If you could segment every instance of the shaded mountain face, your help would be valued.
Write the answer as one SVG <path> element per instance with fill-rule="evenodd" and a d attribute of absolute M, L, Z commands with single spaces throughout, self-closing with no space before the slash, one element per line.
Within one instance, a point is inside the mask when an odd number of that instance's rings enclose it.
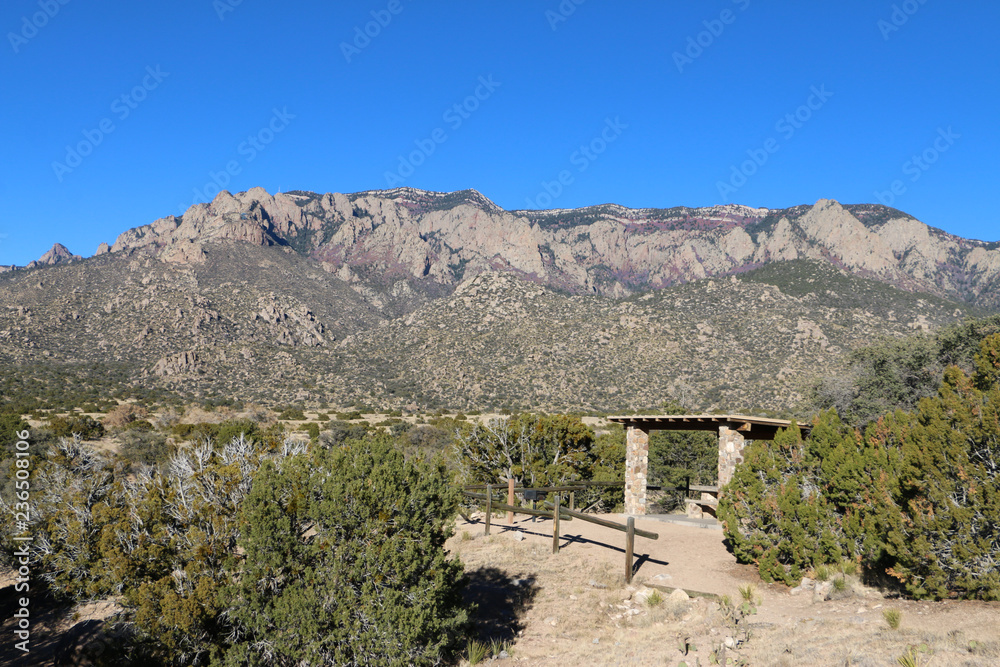
<path fill-rule="evenodd" d="M 505 211 L 474 190 L 443 194 L 406 188 L 350 194 L 320 194 L 298 191 L 273 195 L 259 188 L 235 195 L 222 191 L 212 203 L 193 206 L 180 218 L 171 216 L 121 234 L 110 253 L 150 252 L 169 263 L 196 264 L 203 261 L 205 242 L 234 239 L 257 245 L 287 246 L 320 262 L 340 279 L 377 288 L 406 280 L 419 291 L 435 296 L 449 293 L 465 278 L 488 271 L 507 271 L 543 285 L 562 290 L 620 297 L 713 276 L 738 274 L 779 260 L 814 259 L 908 290 L 927 292 L 985 308 L 1000 309 L 1000 244 L 962 239 L 932 228 L 899 211 L 878 205 L 843 206 L 830 200 L 779 211 L 732 205 L 707 208 L 629 209 L 611 204 L 574 210 Z"/>
<path fill-rule="evenodd" d="M 843 207 L 832 201 L 780 211 L 731 206 L 705 209 L 631 210 L 609 205 L 572 211 L 506 212 L 475 191 L 441 194 L 406 189 L 350 195 L 295 192 L 275 195 L 256 189 L 193 207 L 180 218 L 170 217 L 127 231 L 95 256 L 0 274 L 0 363 L 5 368 L 1 397 L 38 396 L 67 383 L 106 387 L 161 390 L 196 399 L 223 397 L 244 401 L 348 405 L 358 401 L 389 408 L 643 409 L 673 397 L 698 410 L 787 411 L 802 402 L 813 379 L 845 370 L 850 352 L 877 339 L 937 328 L 997 303 L 998 247 L 935 231 L 895 210 L 875 206 Z"/>

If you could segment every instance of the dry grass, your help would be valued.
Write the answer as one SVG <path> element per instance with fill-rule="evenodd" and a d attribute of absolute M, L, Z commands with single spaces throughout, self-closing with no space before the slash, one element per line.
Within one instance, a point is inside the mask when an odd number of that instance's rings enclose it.
<path fill-rule="evenodd" d="M 900 626 L 902 618 L 902 612 L 895 608 L 890 608 L 883 610 L 883 616 L 889 628 L 893 630 L 898 630 Z"/>
<path fill-rule="evenodd" d="M 758 627 L 747 651 L 752 664 L 798 666 L 850 665 L 857 667 L 893 666 L 899 664 L 898 658 L 906 656 L 906 665 L 960 665 L 964 667 L 984 667 L 999 664 L 1000 645 L 996 623 L 998 607 L 981 603 L 951 603 L 955 613 L 936 610 L 937 619 L 928 619 L 932 627 L 891 629 L 890 618 L 898 614 L 900 620 L 904 612 L 895 608 L 878 613 L 880 597 L 868 590 L 869 596 L 836 602 L 817 603 L 793 616 L 785 616 L 783 623 L 768 622 Z M 907 607 L 907 617 L 914 621 L 912 609 L 931 606 L 909 601 L 899 601 L 898 606 Z M 967 640 L 965 632 L 954 628 L 966 626 L 979 637 L 990 637 L 989 641 Z M 968 607 L 964 614 L 959 607 Z"/>

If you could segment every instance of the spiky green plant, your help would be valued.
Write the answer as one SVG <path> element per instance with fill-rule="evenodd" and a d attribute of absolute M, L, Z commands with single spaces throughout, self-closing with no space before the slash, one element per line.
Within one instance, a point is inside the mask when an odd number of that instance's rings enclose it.
<path fill-rule="evenodd" d="M 469 639 L 467 646 L 467 658 L 470 665 L 477 665 L 485 659 L 488 653 L 489 649 L 485 643 L 475 640 Z"/>

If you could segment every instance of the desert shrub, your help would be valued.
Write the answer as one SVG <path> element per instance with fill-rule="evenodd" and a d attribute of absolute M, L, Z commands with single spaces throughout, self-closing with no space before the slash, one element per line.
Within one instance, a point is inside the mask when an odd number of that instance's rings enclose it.
<path fill-rule="evenodd" d="M 600 434 L 595 438 L 591 451 L 592 461 L 590 480 L 602 482 L 620 482 L 624 480 L 626 453 L 624 428 L 617 424 L 613 424 L 608 432 Z M 593 487 L 578 495 L 578 504 L 585 508 L 598 501 L 600 510 L 616 512 L 622 510 L 624 503 L 624 495 L 621 487 Z"/>
<path fill-rule="evenodd" d="M 21 439 L 20 435 L 26 435 L 28 458 L 30 469 L 35 469 L 39 460 L 43 457 L 50 443 L 54 438 L 47 429 L 32 429 L 26 421 L 22 420 L 19 414 L 0 414 L 0 503 L 14 504 L 15 500 L 16 484 L 16 474 L 19 469 L 16 461 L 24 459 L 15 455 L 20 451 L 15 446 Z"/>
<path fill-rule="evenodd" d="M 233 439 L 242 436 L 248 439 L 256 440 L 260 440 L 261 436 L 261 432 L 258 423 L 250 420 L 228 420 L 218 424 L 214 430 L 214 439 L 219 443 L 226 443 Z"/>
<path fill-rule="evenodd" d="M 349 421 L 362 419 L 363 416 L 361 412 L 356 410 L 351 411 L 343 412 L 336 413 L 336 419 L 340 421 Z"/>
<path fill-rule="evenodd" d="M 75 433 L 83 440 L 91 440 L 98 439 L 104 436 L 105 432 L 104 426 L 99 422 L 88 416 L 82 415 L 72 415 L 68 417 L 55 416 L 49 419 L 49 428 L 56 437 L 63 438 L 72 438 Z"/>
<path fill-rule="evenodd" d="M 279 424 L 275 424 L 263 430 L 258 422 L 248 419 L 229 420 L 218 423 L 179 423 L 172 426 L 169 431 L 179 439 L 184 441 L 201 442 L 207 439 L 213 441 L 221 446 L 233 439 L 241 436 L 262 443 L 272 449 L 283 439 L 283 427 Z"/>
<path fill-rule="evenodd" d="M 431 425 L 409 425 L 404 423 L 400 425 L 402 430 L 404 445 L 407 449 L 413 449 L 425 451 L 441 452 L 453 444 L 454 440 L 453 434 L 455 429 L 444 429 Z"/>
<path fill-rule="evenodd" d="M 170 432 L 182 440 L 189 440 L 197 427 L 197 424 L 185 423 L 179 423 L 174 425 L 170 428 Z"/>
<path fill-rule="evenodd" d="M 32 483 L 31 567 L 33 574 L 45 580 L 55 594 L 78 600 L 115 596 L 125 609 L 112 623 L 130 632 L 128 651 L 134 658 L 129 664 L 204 664 L 224 653 L 233 631 L 219 596 L 230 575 L 239 535 L 238 513 L 263 458 L 282 458 L 303 451 L 292 442 L 276 454 L 265 453 L 252 442 L 239 437 L 218 449 L 204 444 L 179 451 L 159 470 L 142 468 L 132 475 L 121 464 L 77 440 L 61 439 L 39 465 Z M 7 534 L 15 522 L 5 520 L 0 531 Z"/>
<path fill-rule="evenodd" d="M 368 432 L 367 426 L 359 424 L 353 424 L 337 420 L 332 420 L 327 427 L 327 429 L 321 432 L 319 440 L 320 444 L 327 447 L 334 447 L 339 446 L 350 440 L 361 440 Z"/>
<path fill-rule="evenodd" d="M 1000 545 L 1000 386 L 989 375 L 1000 370 L 1000 363 L 990 363 L 990 356 L 1000 362 L 1000 334 L 995 334 L 983 342 L 983 365 L 972 378 L 956 367 L 948 369 L 938 398 L 924 400 L 897 443 L 903 454 L 902 469 L 898 479 L 880 485 L 888 502 L 872 510 L 887 530 L 883 559 L 889 562 L 888 573 L 898 578 L 914 597 L 941 599 L 954 592 L 964 597 L 1000 600 L 1000 571 L 995 558 Z"/>
<path fill-rule="evenodd" d="M 462 568 L 458 561 L 448 559 L 443 545 L 450 532 L 458 497 L 443 467 L 408 462 L 387 437 L 370 437 L 347 446 L 317 450 L 315 459 L 293 458 L 280 465 L 264 464 L 240 513 L 241 531 L 239 544 L 247 554 L 230 576 L 220 600 L 240 639 L 226 652 L 226 665 L 256 664 L 260 645 L 269 646 L 272 664 L 352 664 L 435 665 L 453 648 L 467 621 L 460 595 Z"/>
<path fill-rule="evenodd" d="M 147 420 L 149 416 L 148 410 L 141 406 L 130 403 L 126 403 L 115 407 L 108 411 L 102 420 L 103 425 L 107 429 L 116 430 L 124 428 L 138 420 Z"/>
<path fill-rule="evenodd" d="M 716 481 L 718 473 L 718 436 L 710 432 L 690 432 L 657 430 L 650 433 L 649 441 L 648 478 L 650 484 L 663 487 L 667 492 L 659 504 L 665 509 L 670 510 L 682 503 L 679 495 L 671 490 L 684 486 L 687 477 L 692 484 L 712 484 Z"/>
<path fill-rule="evenodd" d="M 95 517 L 95 513 L 106 515 L 122 504 L 122 497 L 115 493 L 115 482 L 122 469 L 109 458 L 87 447 L 79 437 L 59 439 L 36 466 L 31 485 L 32 510 L 30 516 L 32 572 L 46 581 L 55 593 L 82 599 L 113 594 L 115 590 L 107 585 L 100 566 L 100 544 L 104 523 Z M 6 542 L 10 542 L 14 521 L 6 520 L 0 527 Z M 11 550 L 4 550 L 0 555 L 6 565 L 12 565 Z M 4 503 L 4 514 L 12 515 L 13 507 Z"/>
<path fill-rule="evenodd" d="M 306 417 L 302 409 L 300 408 L 289 407 L 282 411 L 277 418 L 280 420 L 304 421 Z"/>
<path fill-rule="evenodd" d="M 30 429 L 29 424 L 23 420 L 19 413 L 0 413 L 0 452 L 15 452 L 14 446 L 19 439 L 17 434 Z"/>
<path fill-rule="evenodd" d="M 309 423 L 305 425 L 306 432 L 310 435 L 310 440 L 314 441 L 318 441 L 320 433 L 320 426 L 316 423 Z"/>
<path fill-rule="evenodd" d="M 410 430 L 411 425 L 401 420 L 392 420 L 392 423 L 388 424 L 388 432 L 395 438 L 399 438 Z M 384 421 L 381 426 L 385 426 Z"/>
<path fill-rule="evenodd" d="M 854 423 L 865 424 L 885 413 L 899 408 L 905 411 L 914 409 L 921 398 L 933 396 L 942 371 L 937 360 L 937 343 L 930 335 L 921 334 L 899 340 L 894 340 L 860 349 L 853 354 L 855 366 L 855 390 L 846 412 Z"/>
<path fill-rule="evenodd" d="M 167 444 L 165 435 L 148 429 L 129 428 L 121 437 L 120 454 L 122 458 L 131 463 L 154 465 L 165 462 L 169 458 L 171 451 Z"/>

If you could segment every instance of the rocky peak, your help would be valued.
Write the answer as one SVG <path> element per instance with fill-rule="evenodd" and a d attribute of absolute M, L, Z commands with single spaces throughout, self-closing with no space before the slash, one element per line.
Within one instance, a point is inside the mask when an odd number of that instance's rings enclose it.
<path fill-rule="evenodd" d="M 50 250 L 43 254 L 39 259 L 28 264 L 28 268 L 33 268 L 39 266 L 48 266 L 65 263 L 82 259 L 81 256 L 72 254 L 66 247 L 59 243 L 55 243 Z"/>

